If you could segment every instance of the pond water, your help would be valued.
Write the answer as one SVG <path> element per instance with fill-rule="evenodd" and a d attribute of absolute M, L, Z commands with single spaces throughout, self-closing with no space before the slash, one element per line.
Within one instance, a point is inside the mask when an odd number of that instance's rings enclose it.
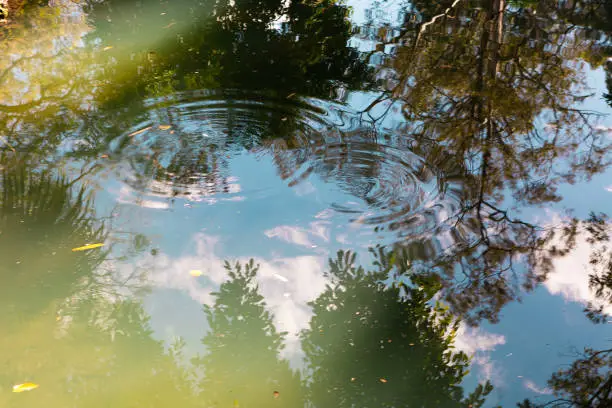
<path fill-rule="evenodd" d="M 612 177 L 610 147 L 612 133 L 612 4 L 604 0 L 484 0 L 480 1 L 278 0 L 100 0 L 0 1 L 0 328 L 0 407 L 462 407 L 612 407 L 612 253 L 609 248 Z"/>

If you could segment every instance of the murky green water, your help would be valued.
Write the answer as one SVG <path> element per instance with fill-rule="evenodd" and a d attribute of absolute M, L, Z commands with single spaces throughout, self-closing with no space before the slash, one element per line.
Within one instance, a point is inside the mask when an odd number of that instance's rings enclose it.
<path fill-rule="evenodd" d="M 413 407 L 612 406 L 612 255 L 609 244 L 612 183 L 609 146 L 612 135 L 612 3 L 605 0 L 543 1 L 513 0 L 405 2 L 365 0 L 223 1 L 210 0 L 0 1 L 0 189 L 0 407 Z"/>

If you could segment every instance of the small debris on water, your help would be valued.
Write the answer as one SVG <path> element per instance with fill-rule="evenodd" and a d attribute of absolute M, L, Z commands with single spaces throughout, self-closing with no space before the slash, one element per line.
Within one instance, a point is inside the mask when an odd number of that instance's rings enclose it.
<path fill-rule="evenodd" d="M 147 126 L 149 127 L 146 127 L 137 131 L 133 132 L 128 135 L 128 137 L 132 137 L 140 134 L 143 133 L 152 128 L 152 126 Z"/>
<path fill-rule="evenodd" d="M 37 384 L 28 382 L 28 383 L 19 384 L 13 386 L 13 392 L 16 393 L 20 393 L 25 391 L 29 391 L 37 388 L 40 386 Z"/>
<path fill-rule="evenodd" d="M 104 244 L 102 243 L 95 243 L 93 244 L 88 244 L 83 246 L 77 247 L 72 249 L 73 252 L 83 251 L 98 248 L 104 246 Z"/>

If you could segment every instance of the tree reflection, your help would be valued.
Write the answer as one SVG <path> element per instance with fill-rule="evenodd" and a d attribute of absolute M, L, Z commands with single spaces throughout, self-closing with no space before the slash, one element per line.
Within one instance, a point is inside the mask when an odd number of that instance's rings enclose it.
<path fill-rule="evenodd" d="M 108 256 L 107 252 L 100 249 L 77 253 L 70 250 L 86 243 L 104 242 L 108 231 L 92 215 L 93 204 L 84 187 L 77 187 L 65 177 L 42 169 L 31 170 L 29 162 L 4 155 L 0 177 L 0 255 L 3 261 L 0 267 L 0 305 L 4 312 L 0 318 L 3 333 L 0 343 L 0 358 L 4 366 L 0 377 L 5 385 L 29 381 L 40 384 L 40 388 L 25 394 L 0 393 L 0 405 L 4 407 L 39 407 L 42 400 L 46 406 L 86 406 L 90 407 L 169 406 L 176 403 L 185 407 L 191 394 L 184 371 L 177 364 L 175 356 L 166 352 L 162 343 L 153 339 L 146 315 L 138 302 L 120 298 L 107 290 L 98 270 Z"/>
<path fill-rule="evenodd" d="M 81 14 L 70 12 L 74 4 L 47 6 L 35 1 L 10 2 L 9 5 L 14 8 L 10 23 L 0 26 L 0 83 L 0 143 L 16 150 L 51 154 L 63 140 L 80 126 L 80 117 L 87 112 L 91 98 L 91 88 L 92 72 L 87 71 L 92 58 L 80 48 L 81 36 L 90 29 Z"/>
<path fill-rule="evenodd" d="M 567 368 L 560 369 L 552 375 L 548 382 L 554 393 L 559 398 L 546 403 L 535 403 L 529 400 L 524 401 L 518 405 L 525 408 L 534 407 L 608 407 L 612 398 L 612 348 L 602 349 L 585 348 Z M 605 324 L 610 322 L 610 315 L 606 313 L 612 305 L 612 252 L 609 248 L 612 229 L 607 215 L 592 213 L 586 220 L 577 222 L 577 227 L 583 231 L 586 243 L 590 246 L 589 265 L 589 287 L 595 298 L 584 307 L 586 315 L 594 324 Z"/>
<path fill-rule="evenodd" d="M 226 263 L 228 278 L 215 294 L 215 305 L 205 307 L 210 331 L 203 340 L 207 352 L 193 362 L 204 373 L 200 383 L 202 406 L 256 406 L 278 404 L 290 406 L 336 407 L 369 406 L 392 407 L 410 406 L 481 407 L 493 387 L 488 383 L 480 385 L 469 395 L 465 395 L 461 383 L 468 370 L 470 359 L 462 352 L 454 350 L 454 341 L 459 322 L 441 303 L 431 303 L 440 286 L 436 277 L 415 276 L 414 280 L 389 287 L 382 282 L 398 272 L 393 263 L 394 255 L 379 248 L 371 251 L 375 255 L 374 270 L 366 271 L 354 264 L 355 254 L 340 252 L 337 258 L 330 260 L 327 289 L 310 304 L 314 314 L 307 329 L 301 333 L 302 347 L 306 358 L 303 379 L 289 368 L 287 361 L 280 357 L 285 334 L 278 332 L 256 283 L 258 268 L 252 261 L 243 265 Z"/>
<path fill-rule="evenodd" d="M 163 126 L 172 125 L 172 130 L 161 135 L 148 134 L 146 143 L 139 140 L 139 146 L 150 145 L 153 149 L 132 159 L 139 175 L 145 175 L 134 184 L 140 186 L 153 178 L 160 190 L 169 189 L 176 195 L 190 189 L 190 194 L 208 195 L 214 192 L 226 192 L 227 180 L 222 174 L 229 151 L 252 148 L 267 138 L 296 133 L 303 129 L 308 107 L 296 100 L 300 96 L 337 97 L 336 89 L 343 87 L 362 88 L 368 86 L 369 72 L 356 50 L 347 45 L 351 32 L 347 6 L 335 1 L 310 2 L 302 1 L 289 3 L 278 0 L 257 2 L 196 1 L 184 0 L 173 6 L 158 1 L 130 2 L 110 0 L 91 4 L 89 14 L 96 28 L 88 37 L 93 48 L 108 49 L 98 77 L 99 87 L 94 95 L 100 110 L 83 136 L 98 150 L 82 149 L 98 155 L 108 146 L 106 142 L 122 135 L 140 119 L 144 121 L 155 115 Z M 201 113 L 188 112 L 175 106 L 190 101 L 177 96 L 176 91 L 199 90 L 189 94 L 214 103 L 202 107 Z M 125 136 L 118 145 L 122 152 L 135 140 Z M 161 98 L 153 110 L 143 102 L 149 98 Z"/>
<path fill-rule="evenodd" d="M 558 407 L 601 408 L 608 407 L 612 398 L 612 349 L 598 350 L 587 348 L 581 356 L 571 364 L 569 368 L 560 370 L 552 376 L 548 383 L 559 398 L 546 403 L 535 403 L 530 400 L 525 400 L 517 405 L 522 408 Z"/>
<path fill-rule="evenodd" d="M 405 120 L 402 130 L 413 138 L 412 149 L 441 171 L 444 180 L 457 181 L 461 186 L 458 210 L 444 221 L 452 243 L 445 246 L 443 255 L 427 265 L 440 271 L 448 290 L 448 300 L 457 312 L 469 315 L 472 321 L 484 318 L 495 321 L 502 306 L 519 295 L 521 289 L 531 289 L 552 270 L 551 259 L 565 253 L 569 248 L 551 247 L 554 231 L 523 219 L 518 208 L 560 201 L 558 185 L 588 178 L 606 168 L 608 140 L 595 125 L 599 114 L 577 107 L 588 96 L 579 60 L 600 65 L 604 60 L 596 55 L 604 48 L 600 36 L 587 35 L 587 29 L 574 24 L 584 20 L 593 7 L 567 9 L 555 1 L 507 5 L 503 0 L 478 2 L 480 9 L 463 2 L 453 2 L 450 8 L 418 1 L 406 17 L 406 23 L 398 36 L 381 40 L 393 48 L 379 75 L 387 89 L 365 109 L 376 120 L 375 110 L 386 104 L 399 108 Z M 427 243 L 408 247 L 414 258 L 429 261 L 431 251 L 425 251 Z M 522 273 L 515 263 L 520 257 L 528 263 L 528 273 Z M 401 230 L 410 224 L 398 222 L 391 227 Z"/>
<path fill-rule="evenodd" d="M 551 245 L 559 231 L 527 221 L 517 208 L 559 201 L 558 186 L 595 175 L 607 166 L 607 142 L 595 124 L 598 114 L 577 108 L 588 95 L 579 63 L 584 60 L 594 67 L 604 64 L 609 47 L 603 34 L 609 27 L 609 5 L 581 0 L 570 8 L 555 1 L 414 2 L 406 11 L 404 24 L 394 32 L 387 26 L 376 32 L 382 44 L 363 57 L 367 61 L 382 60 L 377 79 L 385 89 L 362 113 L 377 125 L 386 119 L 374 111 L 388 103 L 383 110 L 402 114 L 400 125 L 363 128 L 361 121 L 332 137 L 312 137 L 311 112 L 292 94 L 321 97 L 341 96 L 337 88 L 369 89 L 372 85 L 367 67 L 353 48 L 346 46 L 351 34 L 347 6 L 335 1 L 265 2 L 196 1 L 186 0 L 174 5 L 163 1 L 91 1 L 87 6 L 95 31 L 88 35 L 86 53 L 67 53 L 68 43 L 60 48 L 69 60 L 58 58 L 53 38 L 38 42 L 37 50 L 49 49 L 46 53 L 6 60 L 1 75 L 9 81 L 1 92 L 0 131 L 9 136 L 5 150 L 56 147 L 77 127 L 83 148 L 77 151 L 87 157 L 107 155 L 110 141 L 116 144 L 110 150 L 122 159 L 129 156 L 137 180 L 132 185 L 164 195 L 229 193 L 233 187 L 227 173 L 230 152 L 262 146 L 272 152 L 283 178 L 303 162 L 313 161 L 301 178 L 315 170 L 378 210 L 383 207 L 399 219 L 374 218 L 379 226 L 400 232 L 411 242 L 402 244 L 413 261 L 423 261 L 425 271 L 437 270 L 454 311 L 475 322 L 482 317 L 494 321 L 504 305 L 546 278 L 554 257 L 565 254 L 572 246 Z M 395 169 L 385 165 L 389 151 L 383 143 L 425 159 L 406 171 L 406 155 L 398 155 L 405 171 L 428 183 L 438 174 L 443 194 L 448 184 L 457 183 L 457 206 L 448 217 L 428 208 L 417 215 L 427 218 L 431 230 L 414 229 L 414 215 L 397 214 L 396 199 L 371 193 L 382 179 L 395 191 L 402 190 L 404 178 L 389 180 Z M 220 103 L 197 114 L 186 110 L 176 91 L 221 87 L 219 94 L 199 93 Z M 23 88 L 16 67 L 25 70 L 37 86 Z M 136 135 L 127 131 L 140 122 L 146 130 L 152 117 L 156 120 L 150 131 Z M 2 45 L 9 54 L 20 41 L 9 41 Z M 155 112 L 143 101 L 158 97 Z M 577 230 L 570 222 L 561 233 L 570 235 Z M 519 270 L 518 258 L 528 263 L 527 274 Z M 40 41 L 24 31 L 14 37 Z M 53 32 L 41 17 L 42 32 Z M 436 240 L 440 232 L 449 244 Z M 91 51 L 97 58 L 84 58 Z"/>
<path fill-rule="evenodd" d="M 367 271 L 355 265 L 355 254 L 339 252 L 336 259 L 330 259 L 329 282 L 326 290 L 311 304 L 314 313 L 309 328 L 302 333 L 304 349 L 310 377 L 307 383 L 309 398 L 317 407 L 349 407 L 358 406 L 397 407 L 409 406 L 436 407 L 475 407 L 483 405 L 485 396 L 492 390 L 491 384 L 480 385 L 470 396 L 465 396 L 460 385 L 469 365 L 469 358 L 462 352 L 453 351 L 453 343 L 459 323 L 442 303 L 430 304 L 441 285 L 435 276 L 417 276 L 410 282 L 388 286 L 383 283 L 394 269 L 392 256 L 378 249 L 374 271 Z"/>
<path fill-rule="evenodd" d="M 137 2 L 108 0 L 94 5 L 89 12 L 98 30 L 91 36 L 114 48 L 108 54 L 124 60 L 133 52 L 146 50 L 130 70 L 121 65 L 115 73 L 131 82 L 136 78 L 146 79 L 139 86 L 141 91 L 146 88 L 148 79 L 149 90 L 160 89 L 166 84 L 179 89 L 210 88 L 272 90 L 286 96 L 291 92 L 312 95 L 329 95 L 333 80 L 359 84 L 366 78 L 366 69 L 355 50 L 347 46 L 351 32 L 347 7 L 336 1 L 309 2 L 305 1 L 286 3 L 280 0 L 247 2 L 235 2 L 211 0 L 200 2 L 185 0 L 171 7 L 166 3 L 155 1 Z"/>
<path fill-rule="evenodd" d="M 114 301 L 91 293 L 88 297 L 74 301 L 62 310 L 57 303 L 38 314 L 25 317 L 17 324 L 9 326 L 3 325 L 2 349 L 0 353 L 5 364 L 1 377 L 6 385 L 29 381 L 40 384 L 40 388 L 25 394 L 3 393 L 0 398 L 3 407 L 39 407 L 42 400 L 46 406 L 129 407 L 138 406 L 165 407 L 175 404 L 186 407 L 195 406 L 186 371 L 178 365 L 176 353 L 166 352 L 162 343 L 153 339 L 147 317 L 139 303 L 127 300 Z M 24 306 L 31 299 L 22 291 L 22 302 L 18 306 Z"/>
<path fill-rule="evenodd" d="M 0 267 L 0 297 L 11 313 L 7 316 L 16 321 L 46 309 L 55 300 L 70 297 L 82 282 L 90 279 L 106 255 L 104 251 L 89 251 L 76 256 L 70 249 L 89 243 L 103 242 L 107 234 L 105 228 L 92 217 L 92 202 L 84 187 L 76 188 L 66 177 L 53 175 L 50 171 L 41 170 L 35 171 L 22 159 L 7 156 L 1 162 L 2 168 L 0 178 L 0 255 L 3 261 Z M 24 293 L 27 293 L 28 302 L 23 302 Z"/>
<path fill-rule="evenodd" d="M 280 357 L 285 333 L 278 332 L 272 321 L 272 315 L 266 309 L 266 303 L 260 294 L 255 280 L 258 269 L 252 260 L 243 266 L 239 262 L 234 265 L 224 264 L 228 274 L 228 280 L 222 284 L 215 296 L 215 305 L 204 307 L 210 331 L 202 341 L 206 348 L 206 353 L 195 360 L 196 365 L 202 369 L 204 374 L 200 384 L 202 391 L 200 397 L 205 407 L 254 406 L 279 405 L 297 407 L 305 405 L 300 388 L 299 375 L 290 368 L 288 362 Z"/>

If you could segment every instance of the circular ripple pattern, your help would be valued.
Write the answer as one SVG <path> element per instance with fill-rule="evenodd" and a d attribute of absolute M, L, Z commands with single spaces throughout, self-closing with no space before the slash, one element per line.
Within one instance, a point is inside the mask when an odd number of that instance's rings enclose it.
<path fill-rule="evenodd" d="M 360 200 L 344 203 L 331 203 L 332 207 L 339 212 L 358 214 L 356 222 L 380 225 L 398 219 L 413 219 L 435 205 L 440 196 L 440 190 L 437 177 L 422 159 L 409 151 L 378 143 L 376 140 L 360 141 L 353 139 L 349 141 L 322 141 L 303 150 L 299 158 L 293 162 L 294 172 L 291 176 L 290 184 L 295 184 L 304 179 L 311 173 L 316 173 L 325 180 L 338 186 Z"/>
<path fill-rule="evenodd" d="M 200 92 L 176 95 L 172 100 L 153 100 L 148 102 L 148 118 L 131 128 L 111 143 L 110 155 L 122 162 L 129 161 L 131 169 L 130 185 L 139 191 L 161 197 L 187 197 L 192 200 L 209 200 L 230 199 L 243 188 L 232 174 L 232 164 L 249 155 L 273 162 L 280 177 L 292 188 L 307 182 L 315 175 L 332 187 L 355 198 L 343 202 L 329 201 L 327 206 L 340 213 L 350 214 L 353 222 L 397 230 L 425 231 L 441 221 L 439 215 L 447 204 L 436 172 L 420 157 L 389 135 L 380 136 L 380 131 L 360 121 L 358 115 L 339 104 L 300 98 L 272 98 L 260 95 L 242 95 L 236 92 Z M 259 186 L 248 186 L 251 191 Z"/>

